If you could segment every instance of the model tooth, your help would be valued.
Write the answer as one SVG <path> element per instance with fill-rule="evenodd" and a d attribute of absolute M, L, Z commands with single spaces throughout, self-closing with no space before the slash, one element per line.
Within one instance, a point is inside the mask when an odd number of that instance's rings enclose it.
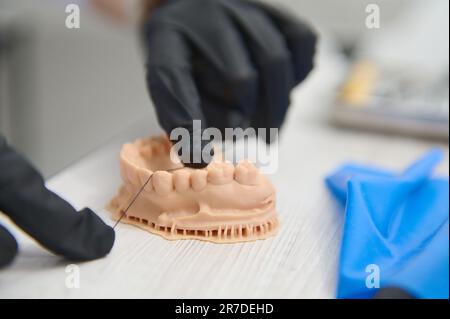
<path fill-rule="evenodd" d="M 127 156 L 128 154 L 133 153 L 134 153 L 135 147 L 134 145 L 130 143 L 127 143 L 123 145 L 121 152 L 121 157 Z"/>
<path fill-rule="evenodd" d="M 234 172 L 234 168 L 233 165 L 227 162 L 212 162 L 208 167 L 208 181 L 213 184 L 219 185 L 228 183 L 232 181 Z"/>
<path fill-rule="evenodd" d="M 129 181 L 128 174 L 128 167 L 130 164 L 128 160 L 127 161 L 128 152 L 130 144 L 125 144 L 122 149 L 120 153 L 120 164 L 121 174 L 124 181 Z"/>
<path fill-rule="evenodd" d="M 143 139 L 136 139 L 134 143 L 136 146 L 141 147 L 145 144 L 145 140 Z"/>
<path fill-rule="evenodd" d="M 224 162 L 223 165 L 223 175 L 225 182 L 230 182 L 233 180 L 234 176 L 234 166 L 229 162 Z"/>
<path fill-rule="evenodd" d="M 165 155 L 165 149 L 163 145 L 158 143 L 152 143 L 151 145 L 152 155 L 155 156 L 161 156 Z"/>
<path fill-rule="evenodd" d="M 151 158 L 153 154 L 151 145 L 147 144 L 143 144 L 141 148 L 140 149 L 140 155 L 145 159 L 149 159 Z"/>
<path fill-rule="evenodd" d="M 237 165 L 241 165 L 245 167 L 250 170 L 257 170 L 256 166 L 250 161 L 248 160 L 243 160 Z"/>
<path fill-rule="evenodd" d="M 243 184 L 246 182 L 246 179 L 248 172 L 247 168 L 241 165 L 237 165 L 235 169 L 234 176 L 235 179 L 238 183 Z"/>
<path fill-rule="evenodd" d="M 172 146 L 172 142 L 170 140 L 167 135 L 164 135 L 162 138 L 162 145 L 163 143 L 165 147 L 167 152 L 169 152 Z"/>
<path fill-rule="evenodd" d="M 174 171 L 173 177 L 175 188 L 177 192 L 186 192 L 190 187 L 190 175 L 191 175 L 188 171 L 184 170 L 180 170 L 175 172 Z"/>
<path fill-rule="evenodd" d="M 150 140 L 149 143 L 155 156 L 159 156 L 168 154 L 172 145 L 170 140 L 164 135 L 157 137 Z"/>
<path fill-rule="evenodd" d="M 149 180 L 153 173 L 152 171 L 143 169 L 139 169 L 138 176 L 139 174 L 139 179 L 142 186 L 141 187 L 145 185 L 145 190 L 152 190 L 152 184 Z"/>
<path fill-rule="evenodd" d="M 236 181 L 241 184 L 248 185 L 256 185 L 258 181 L 259 173 L 258 169 L 250 162 L 248 161 L 241 161 L 236 167 L 234 176 Z"/>
<path fill-rule="evenodd" d="M 217 162 L 213 162 L 207 167 L 208 175 L 207 179 L 209 182 L 216 181 L 221 175 L 221 171 Z"/>
<path fill-rule="evenodd" d="M 143 145 L 147 146 L 150 145 L 151 145 L 152 138 L 147 138 L 143 140 Z"/>
<path fill-rule="evenodd" d="M 134 186 L 140 186 L 140 181 L 138 172 L 138 168 L 133 165 L 134 164 L 128 163 L 125 167 L 125 173 L 127 176 L 130 183 Z"/>
<path fill-rule="evenodd" d="M 120 173 L 122 180 L 126 183 L 130 182 L 129 181 L 127 173 L 127 164 L 122 158 L 120 161 L 119 167 L 120 165 Z"/>
<path fill-rule="evenodd" d="M 169 173 L 165 171 L 159 171 L 155 172 L 152 178 L 153 186 L 157 194 L 161 196 L 165 196 L 172 192 L 173 188 L 172 174 Z"/>
<path fill-rule="evenodd" d="M 208 172 L 205 170 L 197 170 L 193 172 L 191 178 L 192 188 L 196 191 L 198 192 L 203 190 L 206 187 L 207 183 L 207 178 Z"/>

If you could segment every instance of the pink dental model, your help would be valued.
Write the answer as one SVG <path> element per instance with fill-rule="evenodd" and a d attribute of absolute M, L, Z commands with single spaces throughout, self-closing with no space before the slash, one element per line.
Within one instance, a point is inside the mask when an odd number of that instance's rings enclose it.
<path fill-rule="evenodd" d="M 220 243 L 244 242 L 267 238 L 276 234 L 279 225 L 275 207 L 275 189 L 268 179 L 250 162 L 244 161 L 235 166 L 216 157 L 205 169 L 197 169 L 183 168 L 176 170 L 182 164 L 174 164 L 170 159 L 170 141 L 164 137 L 138 140 L 132 144 L 124 144 L 120 154 L 120 169 L 123 182 L 118 193 L 107 205 L 112 214 L 113 219 L 118 220 L 132 199 L 152 176 L 142 192 L 123 217 L 122 222 L 134 225 L 171 240 L 182 239 L 196 239 Z"/>

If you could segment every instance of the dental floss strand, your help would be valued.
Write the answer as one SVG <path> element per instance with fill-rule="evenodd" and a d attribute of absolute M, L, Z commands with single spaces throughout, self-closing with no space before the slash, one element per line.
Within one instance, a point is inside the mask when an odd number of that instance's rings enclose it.
<path fill-rule="evenodd" d="M 153 177 L 154 173 L 152 173 L 148 178 L 144 184 L 142 186 L 139 191 L 138 191 L 130 202 L 126 209 L 122 212 L 121 217 L 118 219 L 113 227 L 114 230 L 116 227 L 125 216 L 126 216 L 127 212 L 131 207 L 143 191 Z M 172 169 L 166 170 L 166 172 L 171 172 L 179 170 L 185 168 L 184 166 L 182 167 L 180 167 Z"/>

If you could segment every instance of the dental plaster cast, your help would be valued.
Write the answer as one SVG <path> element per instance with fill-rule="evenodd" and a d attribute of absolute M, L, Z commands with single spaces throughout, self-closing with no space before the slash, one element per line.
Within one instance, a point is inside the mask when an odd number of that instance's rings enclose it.
<path fill-rule="evenodd" d="M 120 170 L 123 181 L 117 195 L 107 204 L 114 220 L 118 220 L 133 198 L 145 184 L 149 180 L 142 192 L 123 217 L 122 221 L 139 227 L 170 240 L 183 239 L 196 239 L 220 243 L 244 242 L 267 238 L 276 234 L 279 224 L 275 208 L 276 198 L 275 189 L 266 176 L 262 175 L 252 163 L 244 160 L 235 166 L 221 159 L 222 156 L 216 155 L 213 161 L 204 169 L 183 168 L 168 172 L 183 165 L 170 161 L 170 142 L 165 136 L 142 140 L 138 140 L 132 144 L 125 144 L 120 153 Z"/>

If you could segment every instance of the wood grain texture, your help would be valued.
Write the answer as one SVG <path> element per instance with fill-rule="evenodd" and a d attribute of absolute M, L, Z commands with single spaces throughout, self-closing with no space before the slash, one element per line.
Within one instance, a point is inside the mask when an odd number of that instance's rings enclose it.
<path fill-rule="evenodd" d="M 271 178 L 278 190 L 278 210 L 281 222 L 281 229 L 276 237 L 268 240 L 241 244 L 221 245 L 197 241 L 168 241 L 128 225 L 121 225 L 117 228 L 115 245 L 110 255 L 101 260 L 80 264 L 81 285 L 79 289 L 67 289 L 65 283 L 67 262 L 46 252 L 4 218 L 0 220 L 10 228 L 20 241 L 20 255 L 11 267 L 0 272 L 0 298 L 22 297 L 99 298 L 103 297 L 150 298 L 333 298 L 335 294 L 337 264 L 343 217 L 342 210 L 327 191 L 323 183 L 324 177 L 341 163 L 348 160 L 361 161 L 399 170 L 434 145 L 432 143 L 411 139 L 335 129 L 326 124 L 326 109 L 336 78 L 330 77 L 330 73 L 339 74 L 339 64 L 329 57 L 323 59 L 317 71 L 293 96 L 294 103 L 280 143 L 280 169 Z M 120 135 L 110 143 L 49 180 L 47 185 L 79 208 L 89 206 L 98 212 L 109 224 L 113 224 L 103 206 L 114 194 L 120 183 L 117 159 L 122 143 L 155 132 L 147 129 L 144 121 Z M 448 145 L 442 145 L 447 155 L 439 170 L 448 175 Z"/>

